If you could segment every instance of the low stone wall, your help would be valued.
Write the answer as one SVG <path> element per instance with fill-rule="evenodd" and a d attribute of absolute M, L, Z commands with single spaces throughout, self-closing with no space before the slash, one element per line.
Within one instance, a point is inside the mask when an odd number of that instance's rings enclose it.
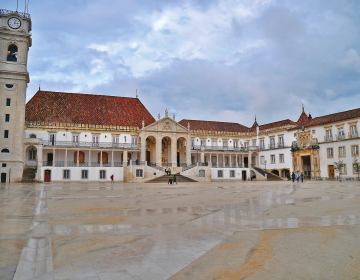
<path fill-rule="evenodd" d="M 196 166 L 192 168 L 180 173 L 182 175 L 197 181 L 202 182 L 210 182 L 211 180 L 211 168 L 207 166 Z M 199 176 L 199 172 L 200 170 L 204 170 L 205 172 L 205 177 L 201 177 Z"/>
<path fill-rule="evenodd" d="M 140 165 L 134 166 L 126 166 L 124 169 L 124 182 L 145 182 L 156 178 L 165 175 L 165 172 L 159 170 L 152 167 L 150 167 L 146 165 Z M 143 177 L 136 177 L 136 170 L 143 170 Z"/>

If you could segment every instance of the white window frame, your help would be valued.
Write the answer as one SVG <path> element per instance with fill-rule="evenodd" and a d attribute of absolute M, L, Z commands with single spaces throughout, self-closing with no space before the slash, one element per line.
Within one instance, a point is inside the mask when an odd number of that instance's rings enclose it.
<path fill-rule="evenodd" d="M 97 143 L 95 144 L 99 143 L 99 137 L 100 136 L 96 135 L 92 137 L 93 143 Z"/>
<path fill-rule="evenodd" d="M 276 162 L 276 158 L 274 154 L 273 154 L 271 155 L 270 156 L 271 164 L 275 164 Z"/>
<path fill-rule="evenodd" d="M 106 170 L 100 170 L 99 173 L 99 179 L 106 179 Z"/>
<path fill-rule="evenodd" d="M 73 135 L 73 143 L 79 143 L 79 135 Z"/>
<path fill-rule="evenodd" d="M 36 160 L 36 150 L 30 150 L 29 153 L 29 160 Z"/>
<path fill-rule="evenodd" d="M 359 146 L 357 145 L 352 145 L 352 156 L 359 156 Z"/>
<path fill-rule="evenodd" d="M 339 157 L 346 157 L 346 155 L 345 146 L 340 146 L 339 149 Z"/>
<path fill-rule="evenodd" d="M 68 169 L 64 169 L 63 172 L 63 179 L 70 179 L 70 170 Z"/>
<path fill-rule="evenodd" d="M 119 137 L 117 136 L 113 136 L 113 144 L 118 144 L 119 142 Z"/>
<path fill-rule="evenodd" d="M 81 170 L 81 179 L 86 180 L 90 177 L 88 176 L 89 174 L 88 170 Z M 87 176 L 84 176 L 85 175 Z"/>
<path fill-rule="evenodd" d="M 223 178 L 224 177 L 224 173 L 223 170 L 218 170 L 218 175 L 217 173 L 218 177 L 219 178 Z M 221 173 L 221 177 L 220 175 Z"/>
<path fill-rule="evenodd" d="M 235 170 L 230 170 L 230 178 L 235 178 Z"/>
<path fill-rule="evenodd" d="M 279 163 L 284 163 L 284 154 L 279 154 Z"/>
<path fill-rule="evenodd" d="M 138 178 L 142 178 L 143 176 L 143 169 L 136 169 L 136 177 Z"/>
<path fill-rule="evenodd" d="M 334 151 L 332 147 L 331 148 L 327 148 L 327 158 L 333 158 L 334 156 Z M 331 154 L 330 152 L 331 150 Z"/>

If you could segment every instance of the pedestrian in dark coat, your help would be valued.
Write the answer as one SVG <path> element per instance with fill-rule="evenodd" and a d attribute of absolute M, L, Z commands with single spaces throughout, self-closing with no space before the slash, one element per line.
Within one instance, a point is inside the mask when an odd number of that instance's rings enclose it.
<path fill-rule="evenodd" d="M 292 176 L 292 181 L 294 182 L 296 177 L 294 172 L 293 171 L 291 178 Z"/>

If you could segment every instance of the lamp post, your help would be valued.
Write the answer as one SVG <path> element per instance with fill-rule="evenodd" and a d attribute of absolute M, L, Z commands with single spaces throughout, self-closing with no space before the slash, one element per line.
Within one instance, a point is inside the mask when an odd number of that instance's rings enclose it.
<path fill-rule="evenodd" d="M 266 165 L 267 161 L 265 159 L 265 173 L 266 171 Z"/>

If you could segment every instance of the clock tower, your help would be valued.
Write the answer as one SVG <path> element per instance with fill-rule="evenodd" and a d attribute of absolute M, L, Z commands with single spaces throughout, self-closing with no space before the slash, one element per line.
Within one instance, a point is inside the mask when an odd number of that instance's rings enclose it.
<path fill-rule="evenodd" d="M 28 50 L 32 43 L 31 38 L 31 19 L 29 14 L 0 9 L 0 106 L 0 168 L 1 182 L 12 182 L 21 180 L 24 166 L 24 131 L 25 113 L 26 89 L 29 82 L 29 73 L 27 72 Z"/>

